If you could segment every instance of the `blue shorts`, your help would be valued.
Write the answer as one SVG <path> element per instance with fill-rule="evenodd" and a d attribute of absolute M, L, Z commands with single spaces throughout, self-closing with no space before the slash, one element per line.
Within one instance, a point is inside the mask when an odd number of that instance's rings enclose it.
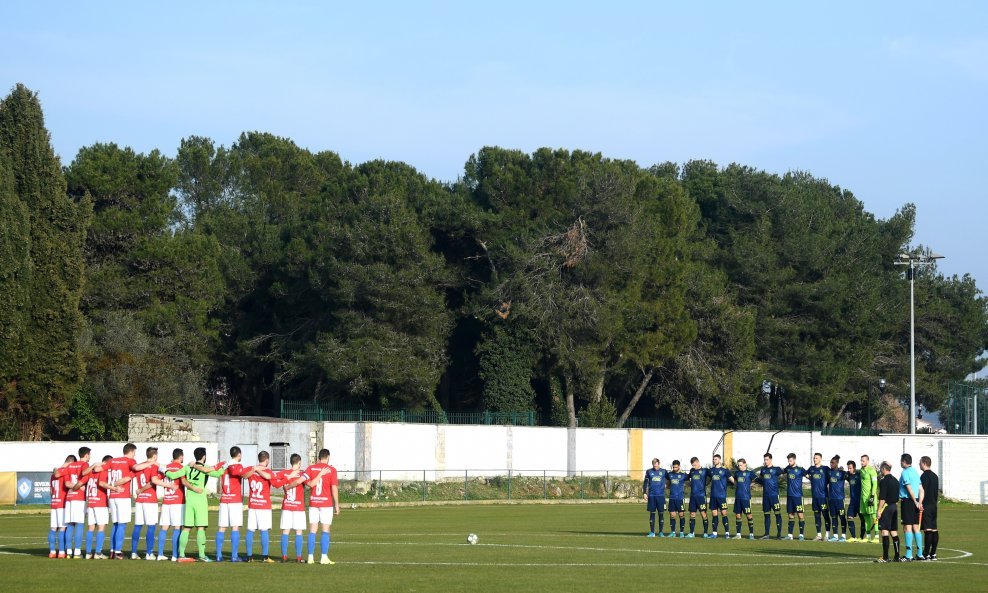
<path fill-rule="evenodd" d="M 707 508 L 706 499 L 702 497 L 695 497 L 695 498 L 691 496 L 689 503 L 689 512 L 693 513 L 698 511 L 705 512 Z"/>
<path fill-rule="evenodd" d="M 711 497 L 709 503 L 709 508 L 713 511 L 722 511 L 726 512 L 728 508 L 727 502 L 725 498 L 715 497 Z"/>
<path fill-rule="evenodd" d="M 803 513 L 803 506 L 801 497 L 791 497 L 787 496 L 787 513 L 790 514 Z"/>
<path fill-rule="evenodd" d="M 847 516 L 852 518 L 859 516 L 860 500 L 851 499 L 848 506 L 847 511 Z"/>
<path fill-rule="evenodd" d="M 840 499 L 830 499 L 828 503 L 829 508 L 831 512 L 835 511 L 844 512 L 844 499 L 842 498 Z"/>
<path fill-rule="evenodd" d="M 751 506 L 751 501 L 747 499 L 741 499 L 735 498 L 733 510 L 735 514 L 740 515 L 752 515 Z"/>
<path fill-rule="evenodd" d="M 778 514 L 780 512 L 781 508 L 778 495 L 763 495 L 762 506 L 764 513 L 774 512 Z"/>
<path fill-rule="evenodd" d="M 669 506 L 668 508 L 669 512 L 682 513 L 684 509 L 684 503 L 683 499 L 673 498 L 669 500 Z"/>
<path fill-rule="evenodd" d="M 812 500 L 812 512 L 827 512 L 827 501 L 824 499 L 815 498 L 815 496 Z"/>
<path fill-rule="evenodd" d="M 653 495 L 648 496 L 647 508 L 648 512 L 663 512 L 665 509 L 665 499 L 663 496 Z"/>

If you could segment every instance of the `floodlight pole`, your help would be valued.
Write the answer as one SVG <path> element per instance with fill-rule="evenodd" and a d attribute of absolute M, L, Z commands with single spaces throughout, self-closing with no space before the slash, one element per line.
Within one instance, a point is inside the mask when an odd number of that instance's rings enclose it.
<path fill-rule="evenodd" d="M 910 405 L 909 434 L 916 435 L 916 397 L 915 390 L 916 386 L 915 369 L 915 326 L 914 293 L 915 271 L 918 265 L 931 265 L 938 259 L 945 257 L 928 250 L 924 253 L 914 254 L 900 252 L 899 261 L 893 262 L 897 265 L 909 265 L 908 276 L 910 287 Z"/>
<path fill-rule="evenodd" d="M 910 306 L 910 403 L 909 434 L 916 435 L 916 414 L 915 375 L 915 321 L 914 298 L 915 270 L 915 258 L 910 258 L 909 262 Z"/>

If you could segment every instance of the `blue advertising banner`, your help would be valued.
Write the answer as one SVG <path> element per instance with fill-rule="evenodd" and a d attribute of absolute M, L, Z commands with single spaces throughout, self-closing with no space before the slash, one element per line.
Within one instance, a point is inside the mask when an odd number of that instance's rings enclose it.
<path fill-rule="evenodd" d="M 16 485 L 17 493 L 17 497 L 16 504 L 41 504 L 50 505 L 51 501 L 50 484 L 50 474 L 43 472 L 18 472 Z"/>

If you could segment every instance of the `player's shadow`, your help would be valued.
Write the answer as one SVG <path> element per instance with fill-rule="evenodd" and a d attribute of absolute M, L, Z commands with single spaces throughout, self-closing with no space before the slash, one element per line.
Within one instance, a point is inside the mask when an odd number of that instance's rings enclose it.
<path fill-rule="evenodd" d="M 782 547 L 780 548 L 770 548 L 751 550 L 750 554 L 759 554 L 779 556 L 806 557 L 814 557 L 818 558 L 822 557 L 852 560 L 864 560 L 871 557 L 858 554 L 844 553 L 836 551 L 813 549 L 798 549 Z"/>
<path fill-rule="evenodd" d="M 601 535 L 624 536 L 633 536 L 644 537 L 645 533 L 641 531 L 601 531 L 579 530 L 558 530 L 559 533 L 567 533 L 581 535 Z"/>
<path fill-rule="evenodd" d="M 4 551 L 8 554 L 24 554 L 26 555 L 47 557 L 49 553 L 48 547 L 44 545 L 30 544 L 11 544 L 0 547 L 0 559 L 4 556 Z"/>

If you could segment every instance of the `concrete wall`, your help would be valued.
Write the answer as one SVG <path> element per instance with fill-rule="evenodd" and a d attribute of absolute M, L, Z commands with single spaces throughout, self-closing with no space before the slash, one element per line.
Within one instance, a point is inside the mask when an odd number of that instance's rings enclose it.
<path fill-rule="evenodd" d="M 978 461 L 988 457 L 988 437 L 939 435 L 825 436 L 818 432 L 781 432 L 739 431 L 726 434 L 719 431 L 612 429 L 403 424 L 395 423 L 322 423 L 250 418 L 131 416 L 131 438 L 139 440 L 154 436 L 155 440 L 214 441 L 224 453 L 233 445 L 253 444 L 262 449 L 275 442 L 286 442 L 311 463 L 320 447 L 331 450 L 331 461 L 345 479 L 434 480 L 463 478 L 465 472 L 472 476 L 507 474 L 560 476 L 580 474 L 640 476 L 653 457 L 659 457 L 666 468 L 677 458 L 687 467 L 692 456 L 697 456 L 706 466 L 715 450 L 729 460 L 744 457 L 757 468 L 770 444 L 777 465 L 784 465 L 787 453 L 796 453 L 799 464 L 811 465 L 813 452 L 822 452 L 826 464 L 834 454 L 840 455 L 842 465 L 867 453 L 875 464 L 888 459 L 898 474 L 898 460 L 903 451 L 912 454 L 916 465 L 922 455 L 930 456 L 946 496 L 971 502 L 988 503 L 988 473 Z"/>
<path fill-rule="evenodd" d="M 207 441 L 217 443 L 222 460 L 227 460 L 230 448 L 236 444 L 244 450 L 244 462 L 256 462 L 256 453 L 262 450 L 271 450 L 271 443 L 289 443 L 289 451 L 301 454 L 304 461 L 314 462 L 318 444 L 316 430 L 318 423 L 258 417 L 220 417 L 204 416 L 182 417 L 159 415 L 130 415 L 128 436 L 132 439 L 155 441 L 183 440 L 189 442 Z"/>

